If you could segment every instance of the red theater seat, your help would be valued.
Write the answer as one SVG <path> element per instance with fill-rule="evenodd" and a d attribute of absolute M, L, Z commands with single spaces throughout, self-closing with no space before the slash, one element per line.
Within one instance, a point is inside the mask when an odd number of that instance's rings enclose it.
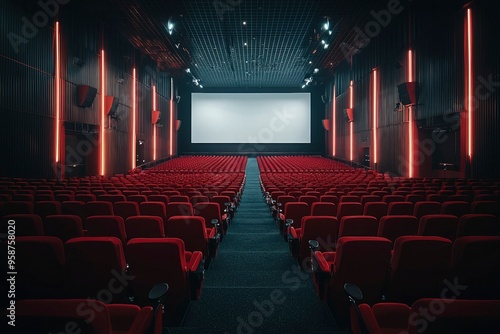
<path fill-rule="evenodd" d="M 97 298 L 97 295 L 100 291 L 109 289 L 111 283 L 113 288 L 117 292 L 112 294 L 109 303 L 123 302 L 127 300 L 127 290 L 132 282 L 122 279 L 125 277 L 126 264 L 121 240 L 115 237 L 82 237 L 68 240 L 65 245 L 67 277 L 66 282 L 71 298 Z"/>
<path fill-rule="evenodd" d="M 496 216 L 488 214 L 466 214 L 461 216 L 458 224 L 457 234 L 457 238 L 465 236 L 498 236 L 500 233 L 500 222 Z"/>
<path fill-rule="evenodd" d="M 435 214 L 440 214 L 441 210 L 441 203 L 433 201 L 421 201 L 416 203 L 415 202 L 413 215 L 414 215 L 419 221 L 422 216 L 426 215 Z"/>
<path fill-rule="evenodd" d="M 129 240 L 133 238 L 161 238 L 165 236 L 164 223 L 163 219 L 158 216 L 152 216 L 143 215 L 139 216 L 132 216 L 128 217 L 125 221 L 125 228 L 127 237 Z"/>
<path fill-rule="evenodd" d="M 43 223 L 41 217 L 35 214 L 13 214 L 2 217 L 2 233 L 7 234 L 9 227 L 7 226 L 14 226 L 15 236 L 40 236 L 44 235 Z M 10 225 L 9 221 L 13 221 L 16 222 Z"/>
<path fill-rule="evenodd" d="M 361 330 L 357 313 L 351 308 L 352 334 L 397 334 L 401 333 L 418 334 L 434 334 L 451 333 L 458 334 L 481 333 L 496 333 L 500 325 L 500 319 L 498 315 L 500 311 L 500 300 L 485 301 L 481 300 L 459 300 L 448 296 L 452 299 L 440 298 L 434 299 L 430 298 L 420 299 L 410 306 L 400 303 L 380 303 L 371 307 L 366 304 L 359 305 L 360 314 L 366 329 L 365 332 Z M 438 306 L 440 311 L 434 311 Z"/>
<path fill-rule="evenodd" d="M 500 237 L 496 236 L 465 236 L 455 240 L 452 251 L 452 258 L 450 268 L 450 279 L 458 283 L 467 287 L 467 288 L 460 291 L 460 298 L 479 299 L 500 299 Z"/>
<path fill-rule="evenodd" d="M 441 214 L 445 214 L 454 215 L 458 217 L 459 218 L 466 214 L 470 214 L 470 205 L 468 202 L 462 201 L 447 201 L 442 203 L 441 208 Z"/>
<path fill-rule="evenodd" d="M 414 208 L 414 204 L 411 202 L 391 202 L 388 207 L 387 214 L 388 215 L 413 215 Z"/>
<path fill-rule="evenodd" d="M 164 317 L 167 326 L 179 326 L 187 309 L 190 300 L 195 300 L 200 297 L 203 280 L 203 270 L 202 253 L 198 251 L 192 252 L 185 251 L 184 243 L 181 239 L 173 238 L 135 238 L 128 242 L 126 250 L 129 267 L 129 274 L 135 277 L 130 283 L 134 294 L 135 302 L 139 305 L 148 304 L 148 295 L 150 287 L 160 282 L 168 282 L 169 289 L 167 294 Z"/>
<path fill-rule="evenodd" d="M 87 229 L 86 235 L 90 237 L 115 237 L 122 241 L 123 244 L 125 245 L 127 241 L 127 237 L 123 218 L 119 216 L 108 216 L 94 216 L 88 217 L 85 223 L 86 231 Z"/>
<path fill-rule="evenodd" d="M 170 202 L 168 203 L 166 211 L 167 215 L 167 219 L 173 216 L 193 216 L 194 212 L 193 207 L 191 203 L 181 202 Z"/>
<path fill-rule="evenodd" d="M 137 216 L 141 213 L 140 212 L 139 206 L 137 202 L 129 201 L 118 201 L 113 204 L 113 210 L 115 214 L 116 215 L 121 217 L 125 220 L 129 217 L 133 216 Z"/>
<path fill-rule="evenodd" d="M 59 238 L 50 236 L 32 236 L 22 237 L 20 236 L 16 238 L 16 267 L 17 271 L 16 290 L 16 296 L 18 300 L 26 298 L 55 298 L 64 296 L 65 262 L 65 256 L 63 243 Z"/>
<path fill-rule="evenodd" d="M 335 250 L 338 237 L 339 227 L 339 222 L 335 217 L 329 216 L 306 216 L 302 218 L 302 227 L 299 234 L 293 226 L 292 226 L 290 230 L 291 237 L 290 248 L 292 255 L 297 258 L 300 266 L 305 269 L 309 267 L 309 263 L 311 260 L 311 254 L 309 246 L 309 240 L 314 240 L 318 241 L 319 245 L 318 251 L 327 252 L 331 252 Z"/>
<path fill-rule="evenodd" d="M 155 321 L 153 317 L 154 308 L 150 306 L 141 307 L 134 305 L 120 304 L 110 305 L 94 299 L 45 299 L 19 301 L 16 305 L 17 320 L 16 325 L 20 333 L 67 333 L 71 332 L 80 333 L 119 334 L 125 333 L 132 334 L 161 334 L 162 325 L 160 320 Z"/>
<path fill-rule="evenodd" d="M 391 216 L 385 216 L 380 219 L 378 231 L 377 236 L 386 238 L 394 242 L 395 242 L 398 237 L 405 236 L 417 235 L 419 222 L 416 217 L 407 215 L 395 215 Z"/>
<path fill-rule="evenodd" d="M 45 235 L 58 237 L 60 239 L 64 242 L 72 238 L 78 237 L 82 237 L 83 235 L 82 219 L 78 216 L 74 215 L 51 215 L 46 217 L 43 221 L 44 231 Z"/>
<path fill-rule="evenodd" d="M 377 236 L 378 228 L 378 222 L 377 218 L 372 216 L 357 215 L 355 216 L 344 216 L 340 221 L 339 233 L 339 237 L 350 236 Z"/>
<path fill-rule="evenodd" d="M 430 236 L 401 236 L 394 242 L 394 253 L 392 258 L 387 292 L 386 297 L 388 301 L 395 301 L 410 304 L 420 298 L 429 297 L 439 298 L 441 292 L 445 286 L 443 282 L 447 276 L 451 258 L 452 242 L 448 239 Z"/>
<path fill-rule="evenodd" d="M 458 226 L 458 217 L 451 215 L 431 214 L 421 217 L 419 224 L 419 228 L 417 234 L 424 236 L 439 236 L 453 241 L 455 239 Z"/>
<path fill-rule="evenodd" d="M 198 251 L 202 252 L 206 262 L 210 262 L 210 259 L 215 257 L 217 250 L 220 236 L 217 232 L 215 228 L 207 228 L 204 217 L 194 216 L 174 216 L 169 218 L 166 227 L 165 234 L 167 237 L 176 238 L 183 240 L 186 250 L 191 252 Z M 206 267 L 208 267 L 208 263 L 206 263 Z"/>
<path fill-rule="evenodd" d="M 167 221 L 167 212 L 166 205 L 162 202 L 142 202 L 140 205 L 140 214 L 142 215 L 153 216 L 157 216 L 163 219 L 164 223 Z"/>
<path fill-rule="evenodd" d="M 313 272 L 313 278 L 320 298 L 327 298 L 337 319 L 341 320 L 345 320 L 348 315 L 349 309 L 349 301 L 344 291 L 344 284 L 349 283 L 355 284 L 362 289 L 364 296 L 364 301 L 371 305 L 381 300 L 383 290 L 387 277 L 391 255 L 392 243 L 388 239 L 376 237 L 343 237 L 338 240 L 336 252 L 314 252 L 314 259 L 317 267 Z"/>
<path fill-rule="evenodd" d="M 336 211 L 336 206 L 334 203 L 326 202 L 314 202 L 311 207 L 311 211 L 310 215 L 315 216 L 331 216 L 335 217 L 337 212 Z"/>
<path fill-rule="evenodd" d="M 361 203 L 351 202 L 342 202 L 338 204 L 337 213 L 337 219 L 340 221 L 344 216 L 363 215 L 363 207 Z M 369 204 L 371 203 L 367 203 L 367 205 Z"/>
<path fill-rule="evenodd" d="M 22 214 L 32 214 L 34 213 L 34 209 L 33 202 L 27 201 L 14 201 L 16 200 L 12 201 L 5 202 L 3 209 L 3 215 Z"/>

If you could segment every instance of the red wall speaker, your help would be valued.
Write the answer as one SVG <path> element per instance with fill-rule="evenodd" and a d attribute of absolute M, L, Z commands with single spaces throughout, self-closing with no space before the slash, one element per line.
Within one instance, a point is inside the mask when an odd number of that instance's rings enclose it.
<path fill-rule="evenodd" d="M 344 115 L 346 119 L 347 122 L 353 122 L 354 118 L 353 117 L 353 108 L 346 108 L 348 109 L 344 109 Z"/>
<path fill-rule="evenodd" d="M 152 123 L 153 125 L 158 123 L 160 119 L 160 113 L 161 115 L 160 111 L 154 110 L 152 112 Z"/>
<path fill-rule="evenodd" d="M 398 90 L 399 98 L 402 104 L 405 105 L 414 105 L 418 103 L 418 83 L 416 82 L 406 82 L 399 85 L 398 86 Z"/>
<path fill-rule="evenodd" d="M 178 131 L 180 129 L 181 125 L 181 120 L 176 120 L 175 127 L 176 125 L 176 131 Z"/>
<path fill-rule="evenodd" d="M 105 106 L 106 116 L 111 116 L 115 115 L 118 107 L 119 101 L 120 100 L 116 97 L 112 96 L 105 96 Z"/>
<path fill-rule="evenodd" d="M 329 131 L 330 129 L 330 124 L 329 119 L 323 119 L 322 122 L 323 126 L 326 131 Z"/>
<path fill-rule="evenodd" d="M 93 87 L 86 85 L 78 85 L 77 88 L 77 106 L 79 107 L 86 108 L 91 107 L 95 98 L 97 91 L 97 89 Z"/>

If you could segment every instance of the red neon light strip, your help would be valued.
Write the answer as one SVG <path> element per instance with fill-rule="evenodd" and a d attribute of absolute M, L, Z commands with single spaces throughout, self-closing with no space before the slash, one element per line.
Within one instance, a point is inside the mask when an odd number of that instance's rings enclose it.
<path fill-rule="evenodd" d="M 136 101 L 136 70 L 134 67 L 132 76 L 133 78 L 132 86 L 132 159 L 131 163 L 132 169 L 136 168 L 136 114 L 137 110 Z"/>
<path fill-rule="evenodd" d="M 156 126 L 157 125 L 153 124 L 153 160 L 156 160 L 157 143 L 156 132 Z M 153 111 L 156 111 L 156 88 L 154 85 L 152 86 L 153 96 L 152 102 L 153 106 Z"/>
<path fill-rule="evenodd" d="M 173 143 L 174 119 L 174 88 L 173 83 L 174 85 L 173 78 L 171 78 L 171 90 L 170 109 L 170 146 L 169 144 L 170 152 L 169 156 L 173 156 Z"/>
<path fill-rule="evenodd" d="M 101 121 L 100 125 L 101 145 L 101 158 L 100 175 L 105 175 L 105 149 L 106 145 L 105 130 L 105 120 L 106 116 L 105 105 L 105 63 L 104 54 L 105 56 L 104 50 L 101 50 Z"/>
<path fill-rule="evenodd" d="M 353 123 L 351 120 L 350 125 L 350 160 L 353 161 Z M 349 90 L 350 94 L 350 100 L 349 107 L 352 108 L 353 108 L 353 82 L 351 79 Z"/>
<path fill-rule="evenodd" d="M 408 135 L 409 140 L 408 141 L 409 166 L 409 177 L 412 178 L 414 173 L 414 158 L 413 160 L 414 154 L 414 149 L 413 144 L 414 140 L 413 135 L 412 109 L 411 105 L 408 109 L 408 126 L 409 130 Z M 411 48 L 408 52 L 408 81 L 413 82 L 414 71 L 413 66 L 413 56 Z"/>
<path fill-rule="evenodd" d="M 332 117 L 333 121 L 332 132 L 332 156 L 335 156 L 336 154 L 336 101 L 335 90 L 335 86 L 333 87 L 332 98 Z"/>
<path fill-rule="evenodd" d="M 56 52 L 55 79 L 55 112 L 56 116 L 55 127 L 56 128 L 55 135 L 55 160 L 57 164 L 60 160 L 60 125 L 61 103 L 60 70 L 61 65 L 60 62 L 60 41 L 59 22 L 55 22 L 55 37 L 56 47 L 55 54 Z"/>
<path fill-rule="evenodd" d="M 378 109 L 377 111 L 378 102 L 377 98 L 378 98 L 377 76 L 377 72 L 376 68 L 373 72 L 373 146 L 374 156 L 373 161 L 376 165 L 377 161 L 378 152 L 377 141 L 377 136 L 378 116 Z"/>
<path fill-rule="evenodd" d="M 467 87 L 467 94 L 468 124 L 468 150 L 467 148 L 469 159 L 472 155 L 472 141 L 473 135 L 472 130 L 473 104 L 473 73 L 472 50 L 472 15 L 471 10 L 469 7 L 467 10 L 467 61 L 467 74 L 468 78 Z"/>

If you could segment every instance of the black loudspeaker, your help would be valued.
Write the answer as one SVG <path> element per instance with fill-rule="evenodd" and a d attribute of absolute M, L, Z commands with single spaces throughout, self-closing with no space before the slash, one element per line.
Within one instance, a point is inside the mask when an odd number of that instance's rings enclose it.
<path fill-rule="evenodd" d="M 86 85 L 78 85 L 77 88 L 77 106 L 79 107 L 86 108 L 91 107 L 96 96 L 97 90 L 96 88 Z"/>
<path fill-rule="evenodd" d="M 106 96 L 105 99 L 105 105 L 106 115 L 109 116 L 113 116 L 116 114 L 119 102 L 119 98 L 112 96 Z"/>
<path fill-rule="evenodd" d="M 406 82 L 399 85 L 398 86 L 398 90 L 399 98 L 402 104 L 405 105 L 416 105 L 418 102 L 418 86 L 417 82 Z"/>

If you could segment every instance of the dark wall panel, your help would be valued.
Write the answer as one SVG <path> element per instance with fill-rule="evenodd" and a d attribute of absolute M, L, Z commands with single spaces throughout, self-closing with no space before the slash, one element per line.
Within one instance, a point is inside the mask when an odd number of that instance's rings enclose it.
<path fill-rule="evenodd" d="M 163 114 L 157 133 L 157 160 L 169 154 L 168 98 L 170 94 L 170 78 L 167 73 L 158 71 L 156 64 L 149 58 L 142 55 L 116 30 L 107 30 L 105 22 L 90 19 L 83 13 L 71 10 L 71 6 L 61 6 L 61 67 L 62 102 L 61 119 L 61 157 L 64 164 L 87 164 L 82 169 L 88 174 L 99 173 L 99 141 L 101 137 L 101 110 L 100 101 L 102 90 L 100 79 L 101 50 L 105 49 L 105 61 L 106 95 L 114 96 L 119 99 L 117 114 L 119 119 L 106 118 L 104 123 L 106 142 L 106 174 L 125 173 L 132 167 L 132 136 L 131 132 L 132 88 L 132 68 L 137 68 L 137 115 L 136 130 L 137 138 L 145 141 L 144 159 L 149 162 L 153 159 L 153 126 L 151 122 L 152 100 L 152 84 L 157 86 L 159 107 Z M 55 109 L 54 64 L 55 60 L 54 33 L 55 24 L 52 18 L 33 35 L 14 49 L 8 37 L 0 39 L 0 120 L 3 143 L 0 150 L 2 160 L 11 162 L 2 166 L 0 176 L 39 177 L 57 177 L 54 167 Z M 33 17 L 31 11 L 40 9 L 36 7 L 24 9 L 13 1 L 2 2 L 0 29 L 2 36 L 23 35 L 24 18 Z M 77 106 L 77 85 L 89 85 L 98 89 L 92 106 L 86 109 Z M 76 152 L 76 148 L 91 147 L 89 152 Z M 67 166 L 64 170 L 75 174 L 75 167 Z"/>
<path fill-rule="evenodd" d="M 379 161 L 377 170 L 406 176 L 408 161 L 408 124 L 403 122 L 405 113 L 394 111 L 398 98 L 397 85 L 407 81 L 407 51 L 411 44 L 415 59 L 415 76 L 419 84 L 419 99 L 413 119 L 417 126 L 415 139 L 418 145 L 416 154 L 419 158 L 415 166 L 418 176 L 431 176 L 439 172 L 439 162 L 451 162 L 455 164 L 455 168 L 472 177 L 497 177 L 500 166 L 499 155 L 491 153 L 500 151 L 500 120 L 498 116 L 499 46 L 491 42 L 499 28 L 498 20 L 493 15 L 493 5 L 483 2 L 473 2 L 471 6 L 474 20 L 474 83 L 476 88 L 485 82 L 490 82 L 490 90 L 482 89 L 484 99 L 475 91 L 475 107 L 473 111 L 474 149 L 472 168 L 469 173 L 463 159 L 465 152 L 464 145 L 460 146 L 460 137 L 465 128 L 458 120 L 466 115 L 464 79 L 465 74 L 464 41 L 464 23 L 466 11 L 458 0 L 431 9 L 423 3 L 415 3 L 411 13 L 409 6 L 376 36 L 371 39 L 369 44 L 352 57 L 352 65 L 349 58 L 337 68 L 336 74 L 332 80 L 337 90 L 337 158 L 349 159 L 349 131 L 344 119 L 343 110 L 346 106 L 349 81 L 354 80 L 355 99 L 354 104 L 355 159 L 359 159 L 358 148 L 368 145 L 373 148 L 370 97 L 370 79 L 373 68 L 377 68 L 380 83 L 378 128 L 379 138 Z M 328 145 L 325 152 L 331 152 L 331 141 L 327 141 Z"/>

